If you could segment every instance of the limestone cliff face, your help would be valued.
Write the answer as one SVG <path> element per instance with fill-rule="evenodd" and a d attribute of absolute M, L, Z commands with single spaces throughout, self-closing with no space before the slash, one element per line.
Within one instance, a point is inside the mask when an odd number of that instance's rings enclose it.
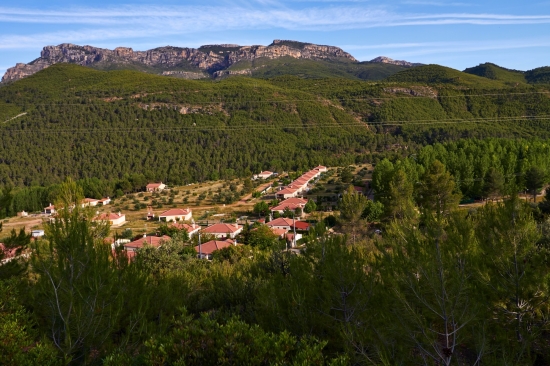
<path fill-rule="evenodd" d="M 44 47 L 39 58 L 28 64 L 18 63 L 15 67 L 9 68 L 3 77 L 2 82 L 14 81 L 33 74 L 51 65 L 64 62 L 87 66 L 104 63 L 126 64 L 135 63 L 163 69 L 158 72 L 167 75 L 173 75 L 172 71 L 183 64 L 197 68 L 199 73 L 203 70 L 214 76 L 227 73 L 215 73 L 221 70 L 225 70 L 232 65 L 242 60 L 252 61 L 258 58 L 266 58 L 273 59 L 287 56 L 295 58 L 316 59 L 342 58 L 354 62 L 358 62 L 355 58 L 338 47 L 299 43 L 292 41 L 285 41 L 275 40 L 270 46 L 240 46 L 231 44 L 203 46 L 199 49 L 166 46 L 146 51 L 138 51 L 125 47 L 119 47 L 112 50 L 88 46 L 81 46 L 67 43 L 56 46 L 48 46 Z M 187 73 L 180 73 L 184 78 Z M 193 78 L 197 76 L 188 74 Z"/>
<path fill-rule="evenodd" d="M 382 56 L 380 56 L 368 62 L 377 63 L 382 63 L 391 64 L 395 65 L 409 67 L 419 66 L 423 65 L 420 63 L 412 63 L 407 61 L 399 60 L 394 60 L 388 57 Z"/>

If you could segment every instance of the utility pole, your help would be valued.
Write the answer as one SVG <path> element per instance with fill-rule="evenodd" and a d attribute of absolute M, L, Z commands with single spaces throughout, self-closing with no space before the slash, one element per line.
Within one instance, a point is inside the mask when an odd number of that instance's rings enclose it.
<path fill-rule="evenodd" d="M 296 236 L 295 219 L 295 214 L 293 214 L 293 235 L 292 248 L 295 248 L 296 246 Z"/>

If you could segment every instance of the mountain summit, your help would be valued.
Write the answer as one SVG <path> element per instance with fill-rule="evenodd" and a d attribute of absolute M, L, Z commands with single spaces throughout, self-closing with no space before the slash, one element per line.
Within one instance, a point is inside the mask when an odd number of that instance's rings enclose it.
<path fill-rule="evenodd" d="M 55 46 L 47 46 L 42 49 L 41 56 L 28 64 L 20 63 L 9 69 L 2 78 L 2 82 L 14 81 L 33 74 L 47 67 L 57 63 L 71 63 L 106 70 L 126 68 L 167 75 L 175 75 L 193 79 L 220 75 L 215 73 L 221 70 L 225 70 L 240 61 L 253 61 L 259 58 L 275 59 L 286 56 L 298 59 L 323 60 L 341 60 L 357 62 L 355 58 L 348 53 L 337 47 L 283 40 L 275 40 L 268 46 L 255 45 L 251 46 L 242 46 L 231 44 L 207 45 L 197 48 L 184 48 L 168 46 L 144 51 L 135 51 L 131 48 L 119 47 L 112 50 L 89 46 L 82 46 L 66 43 Z"/>

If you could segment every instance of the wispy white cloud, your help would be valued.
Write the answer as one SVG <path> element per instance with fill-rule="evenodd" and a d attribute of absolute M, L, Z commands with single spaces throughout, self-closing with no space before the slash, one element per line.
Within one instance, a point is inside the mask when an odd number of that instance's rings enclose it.
<path fill-rule="evenodd" d="M 279 8 L 268 5 L 262 8 L 197 6 L 163 7 L 125 6 L 104 9 L 88 8 L 77 8 L 65 10 L 45 10 L 0 7 L 0 21 L 7 22 L 32 23 L 103 24 L 107 25 L 120 24 L 130 24 L 146 26 L 158 25 L 165 21 L 179 22 L 206 27 L 213 24 L 218 26 L 223 25 L 228 28 L 246 28 L 260 24 L 271 27 L 279 27 L 291 29 L 307 29 L 312 26 L 337 26 L 346 28 L 350 26 L 360 28 L 402 25 L 447 24 L 528 24 L 540 22 L 550 22 L 550 15 L 479 14 L 475 13 L 412 14 L 393 12 L 382 6 L 343 6 L 313 7 L 302 9 Z M 271 4 L 273 0 L 263 0 Z"/>
<path fill-rule="evenodd" d="M 449 42 L 440 42 L 396 43 L 369 45 L 342 45 L 342 48 L 348 51 L 358 50 L 359 55 L 355 55 L 358 59 L 365 60 L 369 60 L 379 55 L 383 55 L 398 59 L 407 58 L 412 58 L 429 55 L 439 55 L 439 56 L 456 54 L 475 53 L 490 51 L 520 49 L 550 47 L 550 38 L 542 38 L 540 39 L 521 39 L 497 40 Z"/>
<path fill-rule="evenodd" d="M 451 2 L 433 1 L 411 0 L 406 0 L 408 1 L 403 1 L 402 4 L 411 5 L 422 5 L 431 6 L 444 7 L 449 6 L 453 7 L 462 6 L 470 6 L 474 5 L 470 3 L 458 2 Z"/>
<path fill-rule="evenodd" d="M 82 26 L 93 26 L 94 28 L 25 35 L 11 35 L 4 33 L 0 38 L 0 48 L 30 48 L 39 45 L 67 42 L 90 42 L 115 39 L 129 39 L 139 37 L 149 38 L 157 36 L 184 35 L 203 32 L 255 29 L 280 29 L 296 31 L 327 31 L 405 26 L 471 24 L 480 25 L 545 24 L 550 23 L 550 14 L 528 15 L 478 13 L 442 13 L 438 14 L 420 13 L 398 13 L 383 6 L 332 5 L 327 7 L 309 7 L 302 9 L 289 9 L 276 0 L 257 0 L 254 6 L 246 6 L 246 2 L 238 6 L 182 6 L 174 7 L 152 6 L 123 6 L 107 8 L 72 8 L 60 10 L 52 10 L 0 7 L 0 22 L 47 24 Z"/>

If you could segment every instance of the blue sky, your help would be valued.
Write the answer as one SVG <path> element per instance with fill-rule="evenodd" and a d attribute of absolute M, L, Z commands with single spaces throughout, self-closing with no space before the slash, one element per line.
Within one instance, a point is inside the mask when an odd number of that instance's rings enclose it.
<path fill-rule="evenodd" d="M 550 0 L 515 1 L 507 0 L 389 0 L 384 2 L 371 0 L 273 0 L 163 1 L 161 5 L 148 1 L 51 1 L 21 0 L 0 6 L 0 75 L 17 62 L 28 62 L 38 57 L 43 46 L 64 43 L 86 44 L 108 48 L 127 46 L 140 50 L 169 45 L 185 47 L 197 47 L 204 44 L 233 43 L 244 45 L 269 44 L 275 39 L 287 39 L 339 46 L 361 61 L 368 60 L 381 55 L 413 62 L 441 64 L 461 70 L 485 62 L 493 62 L 508 68 L 524 70 L 550 65 Z"/>

